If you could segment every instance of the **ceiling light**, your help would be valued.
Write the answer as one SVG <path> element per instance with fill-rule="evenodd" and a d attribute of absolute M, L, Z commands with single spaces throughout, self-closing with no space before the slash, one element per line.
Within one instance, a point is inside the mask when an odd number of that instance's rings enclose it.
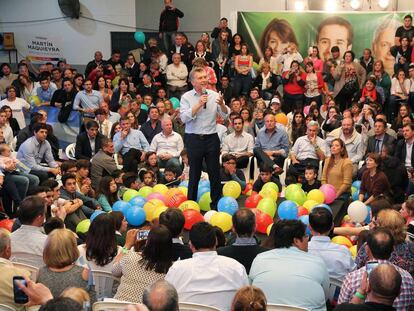
<path fill-rule="evenodd" d="M 328 0 L 326 0 L 325 6 L 325 10 L 329 12 L 333 12 L 336 11 L 336 5 L 337 7 L 336 1 Z"/>
<path fill-rule="evenodd" d="M 361 1 L 359 0 L 351 0 L 350 3 L 351 8 L 354 10 L 355 10 L 359 9 L 361 5 Z"/>
<path fill-rule="evenodd" d="M 305 4 L 303 0 L 297 0 L 294 5 L 296 11 L 303 11 L 305 8 Z"/>
<path fill-rule="evenodd" d="M 383 9 L 387 8 L 389 6 L 389 2 L 391 1 L 387 0 L 378 0 L 378 5 Z"/>

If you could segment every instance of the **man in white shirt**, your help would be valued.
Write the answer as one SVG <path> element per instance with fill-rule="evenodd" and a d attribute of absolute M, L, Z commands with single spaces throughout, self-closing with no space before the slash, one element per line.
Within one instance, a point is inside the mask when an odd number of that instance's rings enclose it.
<path fill-rule="evenodd" d="M 228 153 L 232 154 L 237 158 L 236 161 L 237 168 L 246 168 L 248 165 L 250 156 L 253 156 L 254 140 L 252 135 L 243 131 L 243 120 L 239 115 L 233 119 L 233 126 L 234 132 L 228 135 L 223 139 L 222 154 L 226 154 Z"/>
<path fill-rule="evenodd" d="M 193 258 L 176 261 L 169 270 L 164 280 L 170 282 L 177 290 L 180 301 L 209 305 L 217 308 L 220 310 L 229 310 L 233 298 L 238 289 L 249 284 L 246 272 L 244 267 L 234 259 L 217 255 L 216 248 L 217 241 L 214 229 L 211 225 L 205 222 L 200 222 L 192 226 L 189 234 L 190 240 L 190 247 L 193 252 Z"/>
<path fill-rule="evenodd" d="M 308 245 L 308 253 L 312 254 L 321 258 L 325 262 L 330 278 L 336 279 L 342 281 L 345 276 L 355 267 L 355 264 L 348 249 L 345 246 L 334 243 L 332 243 L 329 234 L 333 227 L 334 226 L 332 213 L 327 208 L 321 207 L 314 207 L 309 215 L 310 231 L 311 229 L 312 238 Z"/>
<path fill-rule="evenodd" d="M 163 168 L 168 167 L 173 168 L 177 175 L 181 175 L 181 168 L 180 164 L 179 159 L 180 154 L 184 147 L 184 144 L 182 138 L 178 133 L 174 132 L 171 119 L 166 118 L 161 121 L 162 132 L 155 135 L 150 145 L 149 150 L 157 153 L 158 161 L 158 165 Z"/>
<path fill-rule="evenodd" d="M 38 267 L 44 266 L 43 259 L 43 251 L 45 242 L 47 238 L 43 231 L 42 227 L 45 220 L 46 202 L 44 199 L 38 196 L 29 196 L 24 199 L 20 205 L 18 212 L 18 218 L 22 224 L 20 228 L 13 232 L 11 235 L 12 258 L 17 258 L 25 263 Z"/>
<path fill-rule="evenodd" d="M 166 73 L 168 90 L 171 97 L 175 97 L 180 98 L 182 94 L 184 94 L 187 90 L 187 83 L 188 73 L 187 66 L 181 62 L 181 57 L 180 53 L 174 53 L 172 57 L 172 64 L 169 64 L 166 68 Z"/>

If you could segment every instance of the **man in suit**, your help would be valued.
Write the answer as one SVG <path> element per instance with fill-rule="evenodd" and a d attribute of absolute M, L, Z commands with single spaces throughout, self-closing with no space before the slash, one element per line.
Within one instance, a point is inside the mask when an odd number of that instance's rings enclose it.
<path fill-rule="evenodd" d="M 368 140 L 366 154 L 371 153 L 380 153 L 384 145 L 388 145 L 393 146 L 395 145 L 395 138 L 390 135 L 386 133 L 387 127 L 387 125 L 385 121 L 381 119 L 377 119 L 375 122 L 374 127 L 374 133 L 375 135 L 368 138 Z"/>
<path fill-rule="evenodd" d="M 406 168 L 412 168 L 414 165 L 414 154 L 413 149 L 414 135 L 414 124 L 410 123 L 412 124 L 408 124 L 403 127 L 403 135 L 404 139 L 399 141 L 398 141 L 395 152 L 395 156 L 404 164 Z"/>
<path fill-rule="evenodd" d="M 145 74 L 143 75 L 142 84 L 139 85 L 137 89 L 137 93 L 141 95 L 143 97 L 146 95 L 150 95 L 154 98 L 155 98 L 157 90 L 157 87 L 152 83 L 152 79 L 150 75 L 149 74 Z"/>
<path fill-rule="evenodd" d="M 85 159 L 90 160 L 101 148 L 101 141 L 104 136 L 98 132 L 99 126 L 97 122 L 93 120 L 91 120 L 86 123 L 86 132 L 82 133 L 77 136 L 75 150 L 75 158 L 79 160 L 80 159 Z"/>
<path fill-rule="evenodd" d="M 169 63 L 172 63 L 172 57 L 175 53 L 179 53 L 181 56 L 181 60 L 188 68 L 189 66 L 189 58 L 190 52 L 188 48 L 184 43 L 184 37 L 181 33 L 177 33 L 175 37 L 175 43 L 172 47 L 169 52 Z"/>
<path fill-rule="evenodd" d="M 94 189 L 98 189 L 99 183 L 101 178 L 105 176 L 111 175 L 117 168 L 116 162 L 113 157 L 114 151 L 114 145 L 111 139 L 104 137 L 101 141 L 101 149 L 92 157 L 91 162 L 91 175 L 92 185 Z"/>

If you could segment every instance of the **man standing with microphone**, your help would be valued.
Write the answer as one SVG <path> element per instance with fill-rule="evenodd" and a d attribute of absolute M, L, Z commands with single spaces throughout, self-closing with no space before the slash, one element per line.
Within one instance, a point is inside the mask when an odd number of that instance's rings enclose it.
<path fill-rule="evenodd" d="M 222 95 L 212 90 L 207 90 L 208 82 L 207 73 L 203 68 L 195 67 L 190 74 L 190 79 L 194 89 L 185 93 L 181 98 L 180 109 L 180 118 L 185 124 L 185 139 L 184 139 L 188 154 L 190 171 L 189 175 L 188 199 L 197 201 L 198 184 L 201 175 L 203 159 L 205 159 L 211 187 L 211 209 L 217 209 L 217 205 L 222 193 L 219 174 L 220 170 L 219 158 L 220 154 L 220 141 L 216 129 L 216 122 L 217 112 L 224 120 L 229 115 L 229 109 L 225 104 Z"/>

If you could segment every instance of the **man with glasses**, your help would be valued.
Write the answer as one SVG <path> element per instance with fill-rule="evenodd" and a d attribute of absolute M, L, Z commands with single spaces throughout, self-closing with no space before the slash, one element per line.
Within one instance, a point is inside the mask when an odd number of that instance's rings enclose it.
<path fill-rule="evenodd" d="M 248 165 L 250 156 L 253 156 L 254 140 L 252 135 L 243 131 L 244 124 L 243 123 L 243 119 L 239 116 L 234 117 L 232 121 L 234 132 L 228 135 L 223 139 L 222 154 L 231 154 L 236 160 L 237 168 L 246 168 Z"/>
<path fill-rule="evenodd" d="M 244 174 L 241 170 L 236 168 L 236 158 L 234 155 L 230 154 L 226 154 L 222 156 L 222 160 L 223 166 L 220 170 L 220 179 L 222 184 L 226 184 L 224 183 L 231 181 L 235 181 L 240 184 L 242 191 L 246 186 L 246 182 Z"/>
<path fill-rule="evenodd" d="M 100 92 L 92 89 L 92 81 L 86 78 L 83 84 L 84 90 L 77 93 L 74 99 L 73 106 L 73 110 L 77 110 L 82 114 L 84 118 L 88 118 L 93 119 L 95 118 L 95 110 L 99 108 L 99 105 L 103 100 L 102 96 Z"/>
<path fill-rule="evenodd" d="M 328 297 L 329 287 L 329 275 L 324 261 L 319 257 L 308 253 L 308 237 L 306 233 L 306 225 L 298 220 L 281 220 L 274 223 L 273 227 L 274 249 L 257 255 L 252 264 L 249 275 L 252 285 L 256 286 L 263 290 L 266 296 L 268 304 L 279 304 L 292 305 L 310 310 L 326 310 L 326 301 Z"/>

